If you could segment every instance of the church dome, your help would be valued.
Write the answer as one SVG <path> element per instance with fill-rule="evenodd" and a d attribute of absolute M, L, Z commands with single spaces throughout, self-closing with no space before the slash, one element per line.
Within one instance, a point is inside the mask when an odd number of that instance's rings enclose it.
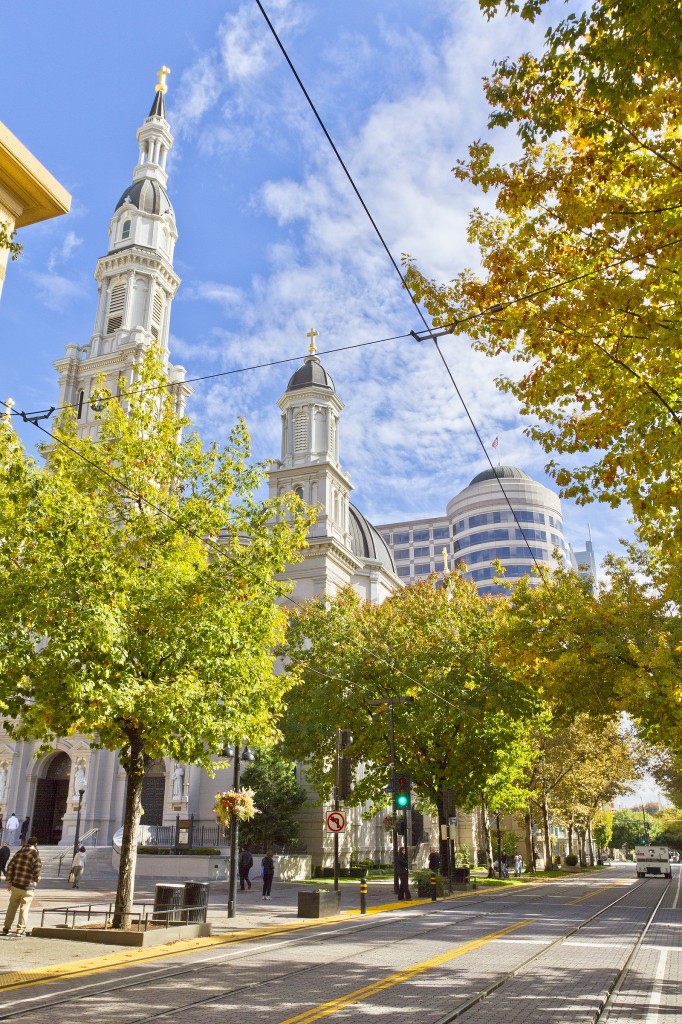
<path fill-rule="evenodd" d="M 287 386 L 287 392 L 314 386 L 326 388 L 331 391 L 335 391 L 335 386 L 332 378 L 323 367 L 316 355 L 307 356 L 302 366 L 297 369 L 290 379 Z"/>
<path fill-rule="evenodd" d="M 122 195 L 116 206 L 117 211 L 125 202 L 130 203 L 144 213 L 159 215 L 167 211 L 174 217 L 174 212 L 168 196 L 164 188 L 156 181 L 150 178 L 145 178 L 131 184 Z"/>
<path fill-rule="evenodd" d="M 375 528 L 352 503 L 349 503 L 350 517 L 349 521 L 351 540 L 351 551 L 358 557 L 380 562 L 383 567 L 395 575 L 395 569 L 392 557 L 388 548 L 382 537 Z"/>
<path fill-rule="evenodd" d="M 488 469 L 480 473 L 470 481 L 469 486 L 489 480 L 497 479 L 514 479 L 532 481 L 532 479 L 526 472 L 515 467 L 499 465 L 493 469 Z"/>

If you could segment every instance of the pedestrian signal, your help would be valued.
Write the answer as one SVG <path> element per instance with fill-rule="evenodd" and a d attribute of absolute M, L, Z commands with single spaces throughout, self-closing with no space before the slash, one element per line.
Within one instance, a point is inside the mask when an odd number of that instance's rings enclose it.
<path fill-rule="evenodd" d="M 397 810 L 406 810 L 411 808 L 411 781 L 408 775 L 402 774 L 396 777 L 394 796 L 394 808 Z"/>

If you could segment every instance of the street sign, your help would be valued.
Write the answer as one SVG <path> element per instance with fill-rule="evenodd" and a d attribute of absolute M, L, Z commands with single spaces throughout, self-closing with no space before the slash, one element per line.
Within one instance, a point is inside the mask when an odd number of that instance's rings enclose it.
<path fill-rule="evenodd" d="M 346 822 L 345 815 L 339 811 L 332 811 L 326 815 L 326 827 L 329 832 L 338 833 L 345 831 Z"/>

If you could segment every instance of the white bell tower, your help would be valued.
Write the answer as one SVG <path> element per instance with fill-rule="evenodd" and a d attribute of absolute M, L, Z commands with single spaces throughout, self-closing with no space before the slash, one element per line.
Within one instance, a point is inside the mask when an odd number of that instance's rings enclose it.
<path fill-rule="evenodd" d="M 110 223 L 108 252 L 97 261 L 95 276 L 99 286 L 98 305 L 93 334 L 88 345 L 67 344 L 65 357 L 54 364 L 60 375 L 58 406 L 74 405 L 81 435 L 96 437 L 98 428 L 89 401 L 97 377 L 104 373 L 107 386 L 115 395 L 121 375 L 132 383 L 135 363 L 155 340 L 161 344 L 176 398 L 176 409 L 181 413 L 191 390 L 185 382 L 185 368 L 168 363 L 168 344 L 171 303 L 181 281 L 173 269 L 173 257 L 177 234 L 174 212 L 166 191 L 167 178 L 166 163 L 173 141 L 165 110 L 166 77 L 170 70 L 164 66 L 157 74 L 159 80 L 150 112 L 138 130 L 139 156 L 130 185 L 119 199 Z"/>

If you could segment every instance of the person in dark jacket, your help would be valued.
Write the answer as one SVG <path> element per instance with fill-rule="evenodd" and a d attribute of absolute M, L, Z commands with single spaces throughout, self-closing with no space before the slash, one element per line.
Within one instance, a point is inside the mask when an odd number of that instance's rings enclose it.
<path fill-rule="evenodd" d="M 398 892 L 398 900 L 412 900 L 409 888 L 409 862 L 407 849 L 403 846 L 398 852 L 397 859 L 398 881 L 399 885 Z"/>
<path fill-rule="evenodd" d="M 20 842 L 22 846 L 25 844 L 28 838 L 30 825 L 30 816 L 26 816 L 23 820 L 21 824 L 20 831 Z"/>
<path fill-rule="evenodd" d="M 439 852 L 436 848 L 432 848 L 429 856 L 428 865 L 429 869 L 433 872 L 439 872 L 441 865 L 441 860 Z"/>
<path fill-rule="evenodd" d="M 246 844 L 242 849 L 238 863 L 240 886 L 242 892 L 245 888 L 245 883 L 251 890 L 251 883 L 249 877 L 249 873 L 253 865 L 253 857 Z"/>
<path fill-rule="evenodd" d="M 271 888 L 274 875 L 274 862 L 271 849 L 270 849 L 262 859 L 261 863 L 263 883 L 263 900 L 271 900 Z"/>
<path fill-rule="evenodd" d="M 0 847 L 0 876 L 4 875 L 6 879 L 7 875 L 7 864 L 11 855 L 11 851 L 6 841 L 3 841 Z"/>

